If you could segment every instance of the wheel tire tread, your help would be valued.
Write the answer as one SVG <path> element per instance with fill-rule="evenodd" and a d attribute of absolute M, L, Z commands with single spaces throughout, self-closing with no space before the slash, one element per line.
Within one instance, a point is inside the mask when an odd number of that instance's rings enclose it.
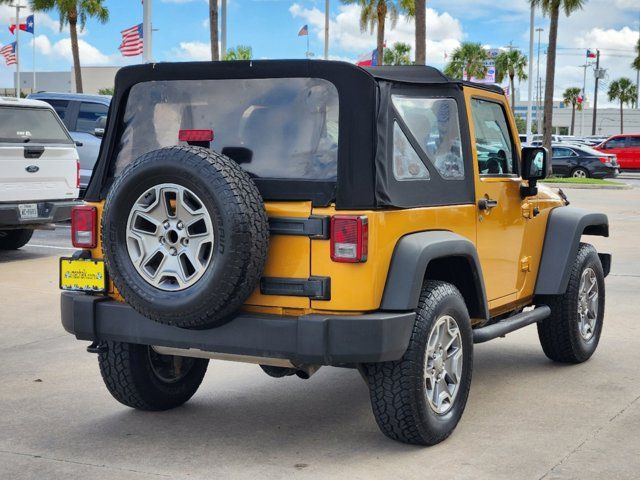
<path fill-rule="evenodd" d="M 368 364 L 366 369 L 373 412 L 380 430 L 388 437 L 405 443 L 423 445 L 434 445 L 444 440 L 451 434 L 453 429 L 439 434 L 419 428 L 423 421 L 419 406 L 415 399 L 419 392 L 415 392 L 416 374 L 422 376 L 423 365 L 415 360 L 420 357 L 422 347 L 418 339 L 428 336 L 425 313 L 433 312 L 446 296 L 453 295 L 463 299 L 457 288 L 447 282 L 427 280 L 424 284 L 419 300 L 416 319 L 407 351 L 400 361 Z M 459 393 L 462 411 L 466 402 L 466 393 L 469 389 L 471 381 L 471 371 L 467 378 L 462 380 L 466 382 L 458 387 L 462 389 Z"/>

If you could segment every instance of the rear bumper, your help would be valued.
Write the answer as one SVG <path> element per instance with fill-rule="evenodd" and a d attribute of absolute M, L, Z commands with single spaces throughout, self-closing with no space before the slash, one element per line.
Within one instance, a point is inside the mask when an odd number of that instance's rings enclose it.
<path fill-rule="evenodd" d="M 34 203 L 38 205 L 38 218 L 21 220 L 20 216 L 18 203 L 0 203 L 0 227 L 13 227 L 24 228 L 29 226 L 59 222 L 71 219 L 71 208 L 79 204 L 77 201 L 33 201 L 31 202 L 25 201 L 20 204 Z"/>
<path fill-rule="evenodd" d="M 61 292 L 61 312 L 63 328 L 80 340 L 97 341 L 113 341 L 187 349 L 192 348 L 211 352 L 269 358 L 285 359 L 294 364 L 333 365 L 390 361 L 399 359 L 405 353 L 413 329 L 415 312 L 379 312 L 355 316 L 325 315 L 306 315 L 298 317 L 246 313 L 239 313 L 229 322 L 219 327 L 206 330 L 191 330 L 159 324 L 144 317 L 127 305 L 113 301 L 105 297 L 92 296 L 80 293 Z"/>

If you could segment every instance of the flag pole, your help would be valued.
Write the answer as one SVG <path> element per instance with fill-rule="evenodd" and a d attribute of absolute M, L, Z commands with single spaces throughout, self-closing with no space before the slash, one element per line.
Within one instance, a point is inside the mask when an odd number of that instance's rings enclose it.
<path fill-rule="evenodd" d="M 221 52 L 219 57 L 224 60 L 227 50 L 227 0 L 221 0 L 221 20 L 220 31 L 221 35 L 220 48 Z"/>
<path fill-rule="evenodd" d="M 152 27 L 152 0 L 144 0 L 143 5 L 143 58 L 144 62 L 149 63 L 153 62 L 152 53 L 152 34 L 153 36 Z"/>
<path fill-rule="evenodd" d="M 35 38 L 35 14 L 32 15 L 34 15 L 33 19 L 34 25 L 32 33 L 32 53 L 33 57 L 32 61 L 33 71 L 33 81 L 32 90 L 34 93 L 37 91 L 36 84 L 36 59 Z"/>
<path fill-rule="evenodd" d="M 16 79 L 15 83 L 16 93 L 16 98 L 20 98 L 20 70 L 19 47 L 19 42 L 20 22 L 19 18 L 20 14 L 20 9 L 23 8 L 20 4 L 20 1 L 18 0 L 15 5 L 16 11 L 16 42 L 15 46 L 16 66 Z"/>
<path fill-rule="evenodd" d="M 329 53 L 329 28 L 330 0 L 325 0 L 325 27 L 324 50 L 324 59 L 328 61 Z"/>

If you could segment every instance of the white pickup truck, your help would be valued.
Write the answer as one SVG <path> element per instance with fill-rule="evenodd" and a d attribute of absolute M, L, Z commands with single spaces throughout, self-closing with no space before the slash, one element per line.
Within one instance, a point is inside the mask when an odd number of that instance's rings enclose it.
<path fill-rule="evenodd" d="M 0 97 L 0 251 L 20 248 L 30 240 L 34 229 L 45 228 L 52 223 L 69 219 L 71 207 L 76 204 L 79 192 L 79 161 L 75 143 L 51 106 L 41 101 Z"/>

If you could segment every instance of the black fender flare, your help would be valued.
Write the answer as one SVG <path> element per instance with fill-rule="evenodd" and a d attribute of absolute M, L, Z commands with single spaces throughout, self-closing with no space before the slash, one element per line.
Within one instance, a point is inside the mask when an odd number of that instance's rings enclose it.
<path fill-rule="evenodd" d="M 565 293 L 569 279 L 571 263 L 576 257 L 582 235 L 592 235 L 608 237 L 609 233 L 608 217 L 604 214 L 590 212 L 583 209 L 571 207 L 556 207 L 549 214 L 543 247 L 534 294 L 539 295 L 557 295 Z M 606 256 L 605 260 L 610 261 L 610 257 Z"/>
<path fill-rule="evenodd" d="M 450 231 L 424 231 L 405 235 L 399 239 L 395 247 L 391 262 L 381 303 L 381 310 L 398 311 L 417 309 L 421 291 L 429 263 L 434 260 L 452 257 L 462 258 L 471 273 L 473 285 L 472 295 L 476 298 L 472 298 L 474 307 L 469 309 L 471 316 L 475 318 L 489 319 L 489 313 L 482 271 L 475 245 L 468 239 Z"/>

